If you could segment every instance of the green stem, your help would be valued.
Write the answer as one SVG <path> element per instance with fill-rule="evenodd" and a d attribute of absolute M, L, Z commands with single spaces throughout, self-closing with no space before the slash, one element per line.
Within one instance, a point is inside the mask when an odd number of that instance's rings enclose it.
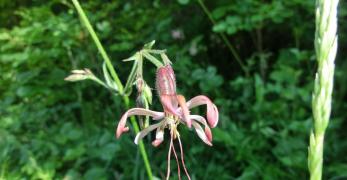
<path fill-rule="evenodd" d="M 312 98 L 313 124 L 314 128 L 310 136 L 310 143 L 308 151 L 308 166 L 311 180 L 322 180 L 323 162 L 324 135 L 329 122 L 331 111 L 331 106 L 333 86 L 333 81 L 335 64 L 334 64 L 337 48 L 337 14 L 338 0 L 317 0 L 316 5 L 316 20 L 315 47 L 318 65 Z"/>
<path fill-rule="evenodd" d="M 96 82 L 107 89 L 110 89 L 105 83 L 96 77 L 94 77 L 90 78 L 90 79 Z"/>
<path fill-rule="evenodd" d="M 90 23 L 87 17 L 79 3 L 78 0 L 72 0 L 73 3 L 83 23 L 86 27 L 99 51 L 107 66 L 119 89 L 118 89 L 120 94 L 124 93 L 123 92 L 123 87 L 121 82 L 111 62 L 111 61 L 102 45 L 99 39 Z"/>
<path fill-rule="evenodd" d="M 78 1 L 79 0 L 72 0 L 73 3 L 77 10 L 77 11 L 81 18 L 83 23 L 86 27 L 93 39 L 107 66 L 110 72 L 112 77 L 115 81 L 118 87 L 119 94 L 123 94 L 123 90 L 124 90 L 123 86 L 110 60 L 99 39 L 89 21 Z M 142 141 L 139 142 L 139 147 L 141 155 L 142 155 L 145 166 L 148 176 L 149 179 L 152 180 L 153 178 L 151 167 L 148 159 L 146 151 L 144 145 Z M 140 130 L 135 118 L 131 116 L 131 122 L 135 132 L 137 134 Z M 129 108 L 129 97 L 124 95 L 123 96 L 123 100 L 126 108 Z"/>
<path fill-rule="evenodd" d="M 241 67 L 244 72 L 245 72 L 248 77 L 249 73 L 246 67 L 243 63 L 239 55 L 234 47 L 227 38 L 227 36 L 223 33 L 221 32 L 219 33 L 222 39 L 227 46 L 229 50 L 232 54 Z M 198 0 L 199 5 L 200 5 L 204 12 L 206 14 L 213 25 L 216 25 L 216 21 L 213 18 L 210 12 L 202 0 Z"/>
<path fill-rule="evenodd" d="M 140 152 L 143 159 L 148 176 L 150 180 L 154 179 L 153 178 L 151 167 L 149 162 L 148 157 L 146 152 L 145 147 L 142 140 L 138 144 Z M 133 116 L 129 118 L 136 134 L 140 131 L 136 120 L 134 116 Z M 126 108 L 129 108 L 129 100 L 128 96 L 124 96 L 123 98 Z"/>

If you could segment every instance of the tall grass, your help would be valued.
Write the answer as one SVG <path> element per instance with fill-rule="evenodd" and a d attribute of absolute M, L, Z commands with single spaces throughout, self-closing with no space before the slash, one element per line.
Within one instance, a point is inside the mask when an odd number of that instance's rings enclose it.
<path fill-rule="evenodd" d="M 308 154 L 308 166 L 311 180 L 318 180 L 322 179 L 323 163 L 324 135 L 329 122 L 331 111 L 334 69 L 335 65 L 334 63 L 337 49 L 337 14 L 338 0 L 317 0 L 316 5 L 316 21 L 315 44 L 315 48 L 318 65 L 318 69 L 316 74 L 312 102 L 312 106 L 314 122 L 313 123 L 314 128 L 310 136 L 310 142 Z"/>

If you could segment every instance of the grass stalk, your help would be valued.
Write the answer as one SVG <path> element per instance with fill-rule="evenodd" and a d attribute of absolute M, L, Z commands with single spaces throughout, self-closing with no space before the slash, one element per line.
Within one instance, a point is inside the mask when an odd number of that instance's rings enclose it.
<path fill-rule="evenodd" d="M 107 67 L 111 74 L 111 75 L 118 87 L 118 90 L 121 95 L 123 95 L 123 99 L 126 108 L 129 108 L 130 103 L 129 101 L 129 97 L 125 95 L 122 94 L 124 94 L 124 88 L 112 64 L 110 59 L 102 45 L 92 26 L 89 21 L 87 17 L 79 3 L 78 0 L 72 0 L 73 3 L 82 21 L 82 22 L 86 27 L 93 40 L 99 51 L 102 57 L 105 62 Z M 144 162 L 148 177 L 151 180 L 153 179 L 153 176 L 151 168 L 147 154 L 144 145 L 142 141 L 140 141 L 138 145 L 139 145 L 139 149 Z M 134 129 L 135 133 L 137 133 L 140 131 L 136 120 L 135 117 L 131 117 L 131 123 Z"/>
<path fill-rule="evenodd" d="M 316 0 L 316 21 L 315 44 L 315 48 L 318 64 L 318 68 L 315 79 L 314 89 L 312 97 L 313 125 L 314 126 L 310 136 L 310 144 L 308 150 L 308 166 L 311 180 L 322 180 L 323 163 L 324 135 L 329 122 L 331 111 L 331 106 L 333 86 L 333 80 L 335 64 L 334 64 L 337 48 L 337 14 L 338 0 Z"/>

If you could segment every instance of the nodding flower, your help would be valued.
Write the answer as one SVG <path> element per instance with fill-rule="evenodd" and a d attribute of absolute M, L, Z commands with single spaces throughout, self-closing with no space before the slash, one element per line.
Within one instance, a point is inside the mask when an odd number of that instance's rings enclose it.
<path fill-rule="evenodd" d="M 176 81 L 174 72 L 171 66 L 168 64 L 159 68 L 158 67 L 156 78 L 156 87 L 163 108 L 163 112 L 154 111 L 141 108 L 133 108 L 124 113 L 118 125 L 116 132 L 116 137 L 119 138 L 123 132 L 126 132 L 130 129 L 126 126 L 127 118 L 134 115 L 151 116 L 153 120 L 158 123 L 149 126 L 141 131 L 137 134 L 134 142 L 136 144 L 150 132 L 156 130 L 156 135 L 155 139 L 152 143 L 153 146 L 158 147 L 164 140 L 164 129 L 167 128 L 170 130 L 171 141 L 170 142 L 170 147 L 168 157 L 168 161 L 170 161 L 171 149 L 172 149 L 178 163 L 178 161 L 175 149 L 174 150 L 173 140 L 177 138 L 180 146 L 182 163 L 185 171 L 189 179 L 190 179 L 189 175 L 184 165 L 182 144 L 181 143 L 177 126 L 181 124 L 186 125 L 190 128 L 193 126 L 197 134 L 203 142 L 212 147 L 212 133 L 210 127 L 213 128 L 217 125 L 219 117 L 218 109 L 217 108 L 208 97 L 201 95 L 195 97 L 187 101 L 186 101 L 184 96 L 176 93 Z M 207 110 L 206 114 L 207 120 L 202 116 L 198 115 L 191 115 L 189 110 L 200 105 L 207 105 Z M 170 169 L 168 166 L 167 178 L 169 177 Z M 203 129 L 201 125 L 205 126 Z"/>

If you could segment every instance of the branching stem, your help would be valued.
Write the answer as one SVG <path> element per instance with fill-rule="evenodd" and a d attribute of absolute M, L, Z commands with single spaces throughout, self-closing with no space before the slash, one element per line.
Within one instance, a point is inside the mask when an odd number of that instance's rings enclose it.
<path fill-rule="evenodd" d="M 124 88 L 112 64 L 110 59 L 102 45 L 92 26 L 89 21 L 87 17 L 79 3 L 78 0 L 72 0 L 73 3 L 82 21 L 82 22 L 86 27 L 93 40 L 99 51 L 107 67 L 110 72 L 113 79 L 117 85 L 118 90 L 119 94 L 123 95 L 123 101 L 125 105 L 126 108 L 129 108 L 129 97 L 125 95 L 124 94 Z M 152 171 L 143 142 L 142 143 L 142 139 L 139 143 L 139 149 L 144 162 L 148 177 L 151 180 L 153 179 Z M 139 127 L 136 121 L 135 117 L 131 117 L 131 122 L 133 127 L 136 134 L 139 132 Z"/>

